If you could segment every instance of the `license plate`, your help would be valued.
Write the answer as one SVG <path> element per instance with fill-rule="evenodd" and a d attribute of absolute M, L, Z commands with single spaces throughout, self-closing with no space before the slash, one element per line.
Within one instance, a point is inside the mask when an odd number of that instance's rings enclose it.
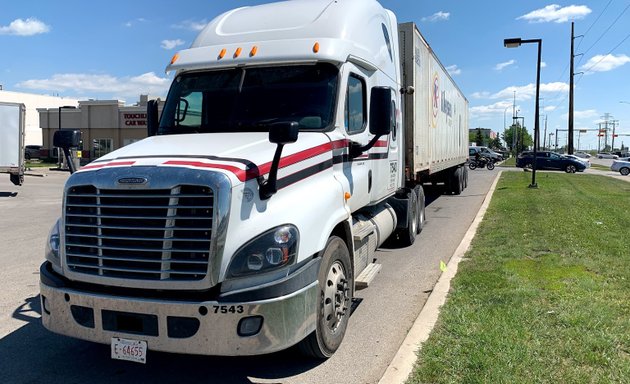
<path fill-rule="evenodd" d="M 111 358 L 114 359 L 136 362 L 146 364 L 147 348 L 147 342 L 140 340 L 133 340 L 114 337 L 111 340 Z"/>

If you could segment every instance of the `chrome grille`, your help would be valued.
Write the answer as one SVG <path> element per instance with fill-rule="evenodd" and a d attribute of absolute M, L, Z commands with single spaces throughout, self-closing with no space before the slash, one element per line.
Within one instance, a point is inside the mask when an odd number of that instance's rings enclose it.
<path fill-rule="evenodd" d="M 106 277 L 148 280 L 163 280 L 194 281 L 203 279 L 208 273 L 209 255 L 211 246 L 213 209 L 213 191 L 208 186 L 181 185 L 168 189 L 100 189 L 91 185 L 72 186 L 67 192 L 65 210 L 65 245 L 66 265 L 72 272 Z"/>

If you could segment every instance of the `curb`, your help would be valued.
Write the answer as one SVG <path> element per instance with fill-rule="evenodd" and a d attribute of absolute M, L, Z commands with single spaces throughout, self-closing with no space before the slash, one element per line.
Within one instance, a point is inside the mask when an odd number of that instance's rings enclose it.
<path fill-rule="evenodd" d="M 418 316 L 391 362 L 378 383 L 383 384 L 405 383 L 412 371 L 417 358 L 417 352 L 421 349 L 421 345 L 427 340 L 438 319 L 440 307 L 445 303 L 450 287 L 450 282 L 457 272 L 458 265 L 467 251 L 485 214 L 499 179 L 503 171 L 500 170 L 494 180 L 475 218 L 469 227 L 461 242 L 448 262 L 446 270 L 442 273 Z"/>

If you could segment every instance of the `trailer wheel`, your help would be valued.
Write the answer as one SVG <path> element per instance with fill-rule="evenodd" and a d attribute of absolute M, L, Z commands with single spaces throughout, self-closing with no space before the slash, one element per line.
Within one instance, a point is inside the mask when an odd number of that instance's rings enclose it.
<path fill-rule="evenodd" d="M 416 234 L 420 234 L 423 228 L 425 220 L 425 198 L 424 191 L 422 185 L 416 185 L 414 189 L 415 194 L 417 199 L 417 219 Z"/>
<path fill-rule="evenodd" d="M 458 166 L 449 176 L 450 181 L 449 183 L 450 189 L 449 187 L 449 192 L 451 192 L 456 195 L 457 195 L 461 194 L 462 190 L 462 186 L 461 177 L 462 169 Z"/>
<path fill-rule="evenodd" d="M 344 337 L 348 323 L 354 288 L 353 273 L 348 249 L 345 242 L 337 236 L 331 236 L 323 252 L 322 261 L 318 276 L 319 287 L 316 331 L 315 330 L 297 345 L 303 354 L 320 359 L 326 359 L 333 355 L 340 345 Z"/>
<path fill-rule="evenodd" d="M 468 168 L 464 167 L 463 166 L 464 178 L 464 189 L 467 188 L 468 182 L 468 176 L 469 178 L 468 172 Z"/>

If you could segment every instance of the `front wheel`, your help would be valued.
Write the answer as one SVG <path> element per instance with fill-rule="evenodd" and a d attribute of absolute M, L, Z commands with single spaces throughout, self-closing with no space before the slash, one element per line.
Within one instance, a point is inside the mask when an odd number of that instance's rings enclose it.
<path fill-rule="evenodd" d="M 630 168 L 625 167 L 620 169 L 620 174 L 624 176 L 628 176 L 630 173 Z"/>
<path fill-rule="evenodd" d="M 487 164 L 487 168 L 488 170 L 492 170 L 496 167 L 495 166 L 493 162 L 488 162 Z"/>
<path fill-rule="evenodd" d="M 299 343 L 300 350 L 306 355 L 320 359 L 330 358 L 340 346 L 345 334 L 350 314 L 351 302 L 353 296 L 354 286 L 353 273 L 348 249 L 345 242 L 337 236 L 330 236 L 322 255 L 322 260 L 318 276 L 318 294 L 316 330 Z"/>
<path fill-rule="evenodd" d="M 568 173 L 575 173 L 577 169 L 576 168 L 574 165 L 567 165 L 565 168 L 565 172 Z"/>

